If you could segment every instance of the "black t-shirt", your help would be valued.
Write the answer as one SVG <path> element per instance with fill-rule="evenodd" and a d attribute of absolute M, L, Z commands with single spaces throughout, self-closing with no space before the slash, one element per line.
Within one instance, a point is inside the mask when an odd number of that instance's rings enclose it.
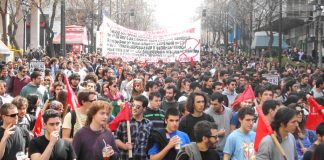
<path fill-rule="evenodd" d="M 75 155 L 72 146 L 72 144 L 67 141 L 60 139 L 59 139 L 54 146 L 50 157 L 50 160 L 71 160 L 75 159 Z M 41 136 L 32 140 L 29 145 L 29 158 L 32 154 L 36 153 L 38 153 L 42 154 L 45 150 L 49 142 L 45 137 L 44 135 L 42 136 Z"/>
<path fill-rule="evenodd" d="M 16 126 L 15 131 L 15 133 L 8 138 L 6 145 L 4 154 L 2 160 L 16 160 L 16 153 L 18 152 L 25 151 L 26 148 L 30 139 L 28 131 L 20 127 Z M 0 140 L 3 137 L 5 129 L 1 127 L 0 128 Z"/>
<path fill-rule="evenodd" d="M 200 117 L 194 117 L 190 114 L 189 114 L 181 119 L 179 126 L 179 130 L 184 132 L 187 133 L 192 143 L 196 141 L 194 135 L 194 131 L 193 129 L 195 124 L 200 121 L 206 120 L 210 122 L 214 122 L 214 119 L 209 115 L 205 113 L 202 113 L 204 114 Z"/>
<path fill-rule="evenodd" d="M 220 158 L 217 151 L 213 149 L 210 149 L 204 152 L 200 151 L 201 157 L 202 155 L 202 160 L 220 160 Z"/>
<path fill-rule="evenodd" d="M 221 160 L 219 156 L 217 151 L 213 149 L 208 149 L 208 150 L 204 152 L 200 151 L 200 152 L 202 159 L 203 160 Z M 190 160 L 190 156 L 189 158 L 188 154 L 184 153 L 186 154 L 182 154 L 178 159 L 179 160 Z"/>

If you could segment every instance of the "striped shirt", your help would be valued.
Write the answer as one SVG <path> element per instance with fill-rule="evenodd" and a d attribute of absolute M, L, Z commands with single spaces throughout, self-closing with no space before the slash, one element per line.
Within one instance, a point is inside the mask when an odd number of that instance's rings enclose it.
<path fill-rule="evenodd" d="M 146 109 L 146 110 L 144 114 L 144 118 L 146 118 L 150 120 L 151 121 L 153 125 L 153 129 L 156 129 L 165 128 L 164 123 L 165 112 L 163 110 L 159 108 L 158 110 L 154 110 L 149 107 L 147 108 Z"/>

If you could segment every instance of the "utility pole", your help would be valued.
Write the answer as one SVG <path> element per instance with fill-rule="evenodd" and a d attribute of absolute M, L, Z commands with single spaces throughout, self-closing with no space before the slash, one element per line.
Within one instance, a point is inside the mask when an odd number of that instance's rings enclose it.
<path fill-rule="evenodd" d="M 279 0 L 279 36 L 278 53 L 279 69 L 279 73 L 281 73 L 282 63 L 282 0 Z"/>
<path fill-rule="evenodd" d="M 252 46 L 253 32 L 253 0 L 250 0 L 250 8 L 251 6 L 250 11 L 250 33 L 249 37 L 250 39 L 249 43 L 250 41 L 249 46 L 249 57 L 251 57 L 252 53 Z"/>
<path fill-rule="evenodd" d="M 318 0 L 318 6 L 316 7 L 317 9 L 317 14 L 318 12 L 317 17 L 318 15 L 317 20 L 317 33 L 318 53 L 319 54 L 318 57 L 319 57 L 318 66 L 320 68 L 322 68 L 322 39 L 320 29 L 324 29 L 322 28 L 320 28 L 320 22 L 322 10 L 321 5 L 321 0 Z"/>
<path fill-rule="evenodd" d="M 65 0 L 61 0 L 61 55 L 62 53 L 63 57 L 66 57 L 66 39 L 64 38 L 66 38 L 65 34 L 66 36 L 65 31 Z"/>

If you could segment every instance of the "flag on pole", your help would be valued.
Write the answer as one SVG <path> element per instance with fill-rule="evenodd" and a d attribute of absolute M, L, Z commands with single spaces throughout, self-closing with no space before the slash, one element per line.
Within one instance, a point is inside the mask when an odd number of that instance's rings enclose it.
<path fill-rule="evenodd" d="M 307 100 L 309 104 L 309 113 L 306 121 L 305 128 L 306 128 L 310 130 L 316 130 L 317 125 L 322 122 L 324 122 L 324 115 L 321 111 L 323 108 L 324 110 L 324 106 L 318 104 L 312 96 L 309 96 L 307 99 Z"/>
<path fill-rule="evenodd" d="M 252 87 L 249 85 L 243 92 L 243 93 L 239 95 L 239 96 L 231 105 L 232 107 L 246 100 L 251 99 L 255 99 L 255 97 Z"/>
<path fill-rule="evenodd" d="M 33 130 L 34 134 L 38 137 L 40 136 L 42 129 L 43 122 L 42 121 L 42 112 L 41 110 L 38 114 L 38 116 L 35 123 Z"/>
<path fill-rule="evenodd" d="M 265 117 L 262 111 L 261 107 L 256 107 L 257 112 L 259 117 L 258 120 L 256 131 L 256 135 L 254 143 L 254 148 L 256 152 L 258 151 L 258 147 L 262 139 L 266 136 L 270 134 L 273 134 L 273 131 L 269 123 Z"/>
<path fill-rule="evenodd" d="M 120 122 L 127 121 L 131 120 L 130 119 L 130 112 L 129 103 L 127 102 L 125 102 L 125 105 L 123 109 L 118 113 L 114 119 L 110 122 L 108 127 L 109 127 L 111 131 L 116 131 L 117 128 Z"/>
<path fill-rule="evenodd" d="M 71 110 L 73 110 L 80 107 L 80 105 L 79 105 L 77 97 L 71 87 L 68 80 L 67 76 L 64 76 L 64 80 L 68 94 L 67 97 L 67 105 L 68 103 L 71 107 Z"/>

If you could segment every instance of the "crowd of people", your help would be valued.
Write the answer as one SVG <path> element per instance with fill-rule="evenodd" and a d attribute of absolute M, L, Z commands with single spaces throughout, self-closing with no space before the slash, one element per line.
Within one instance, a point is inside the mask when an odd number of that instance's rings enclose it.
<path fill-rule="evenodd" d="M 174 62 L 170 63 L 161 61 L 151 63 L 138 59 L 128 62 L 118 58 L 103 57 L 95 53 L 83 55 L 76 55 L 68 53 L 66 57 L 49 57 L 45 56 L 41 59 L 45 64 L 44 74 L 39 67 L 30 72 L 27 59 L 18 59 L 0 64 L 0 111 L 1 117 L 0 140 L 0 159 L 9 160 L 23 159 L 40 160 L 95 160 L 105 159 L 116 160 L 120 159 L 149 160 L 280 160 L 284 158 L 269 135 L 264 137 L 255 152 L 256 125 L 259 117 L 255 108 L 260 107 L 268 122 L 271 126 L 288 160 L 323 160 L 324 140 L 324 122 L 320 123 L 315 130 L 305 129 L 305 122 L 310 111 L 307 97 L 311 96 L 323 107 L 319 114 L 324 114 L 324 70 L 310 65 L 303 66 L 296 61 L 296 65 L 286 65 L 279 71 L 277 63 L 272 60 L 261 57 L 238 55 L 232 53 L 224 54 L 220 52 L 202 52 L 200 62 Z M 130 112 L 129 126 L 127 121 L 121 121 L 115 130 L 110 129 L 109 125 L 124 108 L 129 104 Z M 248 87 L 252 87 L 255 98 L 245 99 L 237 103 L 237 100 Z M 279 80 L 278 84 L 271 84 L 264 74 L 278 74 Z M 73 106 L 69 103 L 68 94 L 75 94 L 79 107 Z M 68 82 L 72 93 L 67 90 Z M 37 135 L 34 130 L 42 130 Z"/>

